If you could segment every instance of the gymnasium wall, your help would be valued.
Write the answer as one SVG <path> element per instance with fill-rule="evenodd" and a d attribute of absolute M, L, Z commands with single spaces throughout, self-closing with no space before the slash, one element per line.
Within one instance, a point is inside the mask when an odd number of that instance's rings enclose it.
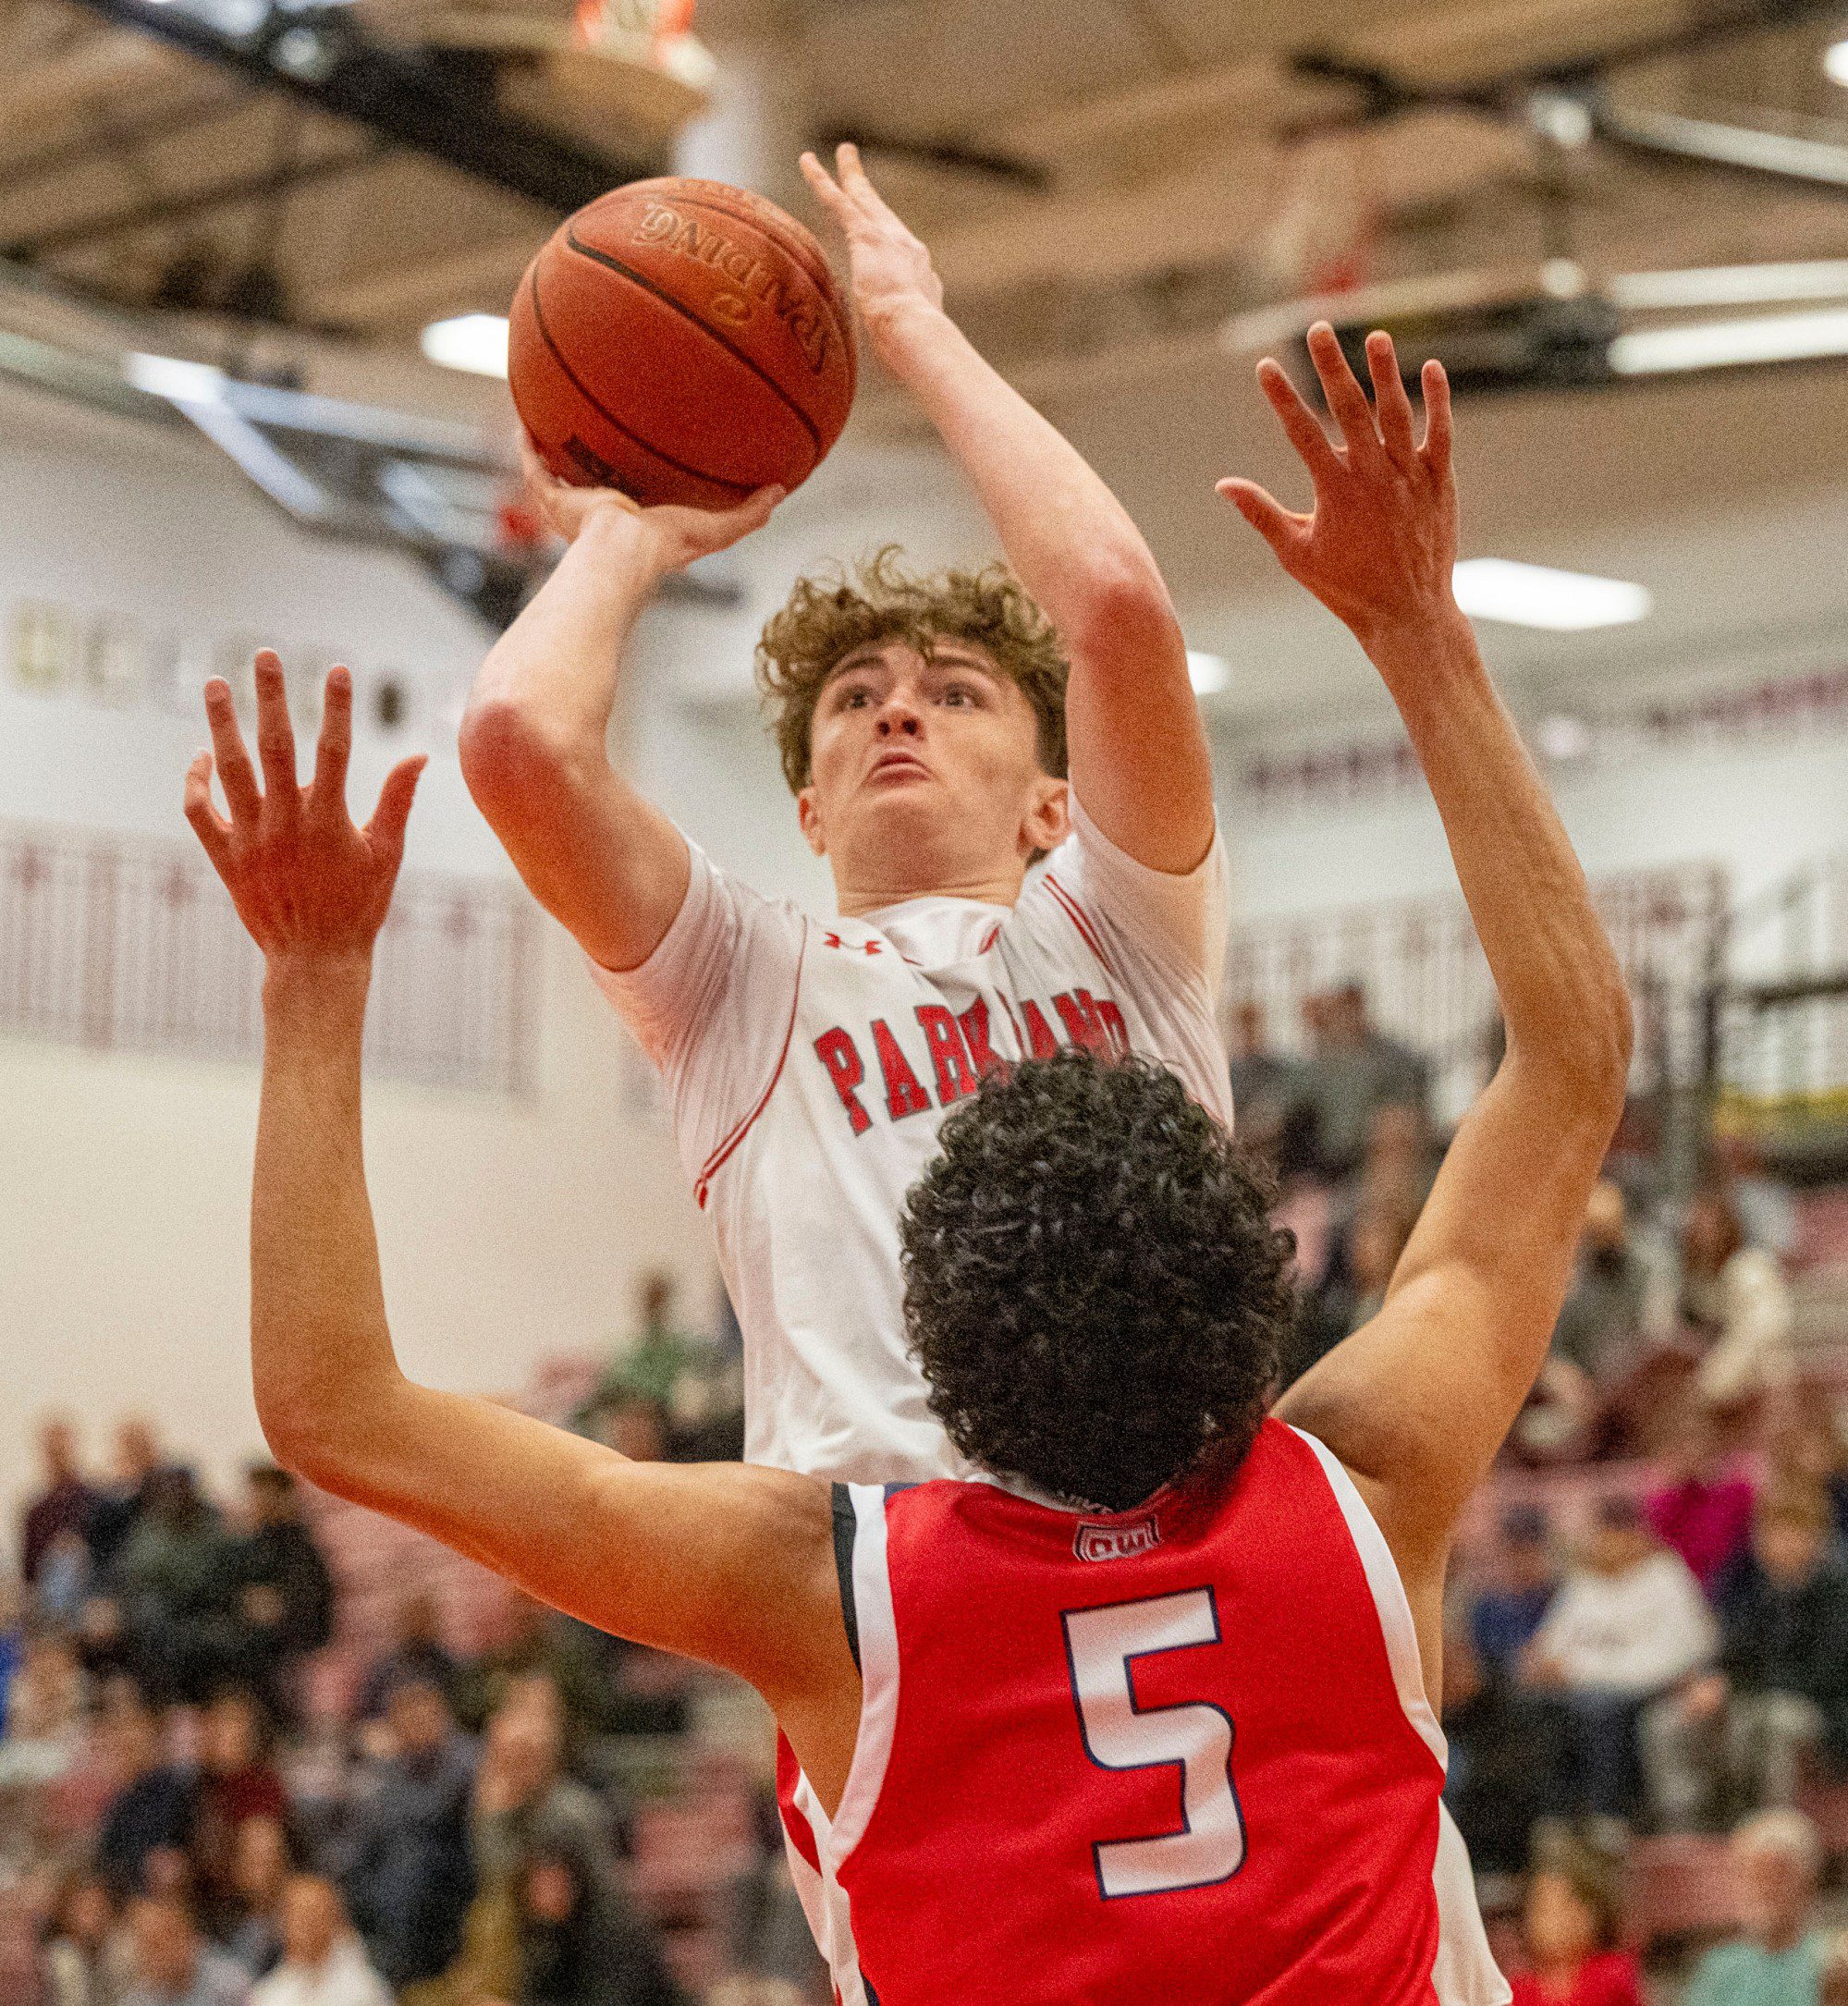
<path fill-rule="evenodd" d="M 104 694 L 80 676 L 30 690 L 0 667 L 0 817 L 191 842 L 178 811 L 180 775 L 204 736 L 196 700 L 203 676 L 274 639 L 292 663 L 344 657 L 355 667 L 362 710 L 378 678 L 394 676 L 411 692 L 404 726 L 386 732 L 361 719 L 354 762 L 355 801 L 407 750 L 434 750 L 411 826 L 407 870 L 507 881 L 506 861 L 468 799 L 454 761 L 454 718 L 483 645 L 477 625 L 398 559 L 300 537 L 206 453 L 109 430 L 55 448 L 0 443 L 0 622 L 27 604 L 114 622 L 117 688 Z M 43 1407 L 65 1402 L 103 1423 L 129 1408 L 153 1413 L 173 1443 L 220 1471 L 259 1447 L 245 1357 L 248 1200 L 257 1082 L 252 1067 L 114 1053 L 0 1035 L 0 1319 L 11 1397 L 0 1404 L 0 1502 L 29 1478 L 32 1420 Z M 711 1297 L 713 1267 L 639 1061 L 562 935 L 546 922 L 530 1090 L 515 1098 L 377 1083 L 369 1090 L 368 1148 L 395 1325 L 407 1368 L 448 1385 L 496 1390 L 520 1387 L 545 1355 L 595 1349 L 626 1330 L 634 1277 L 663 1263 L 682 1274 L 693 1310 Z M 132 636 L 147 645 L 139 678 L 126 668 Z"/>

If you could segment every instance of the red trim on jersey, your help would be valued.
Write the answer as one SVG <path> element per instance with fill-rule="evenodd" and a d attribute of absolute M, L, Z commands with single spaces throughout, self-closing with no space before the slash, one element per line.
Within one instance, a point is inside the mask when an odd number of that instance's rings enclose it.
<path fill-rule="evenodd" d="M 1112 979 L 1116 980 L 1116 972 L 1100 944 L 1094 927 L 1080 903 L 1059 882 L 1056 876 L 1048 873 L 1045 879 L 1046 885 L 1070 918 L 1098 961 Z"/>
<path fill-rule="evenodd" d="M 696 1179 L 693 1189 L 696 1203 L 703 1210 L 706 1205 L 711 1180 L 740 1146 L 749 1130 L 762 1115 L 779 1081 L 789 1055 L 799 1013 L 801 985 L 810 930 L 805 922 L 793 984 L 790 1011 L 781 1049 L 771 1078 L 756 1104 L 708 1158 Z"/>

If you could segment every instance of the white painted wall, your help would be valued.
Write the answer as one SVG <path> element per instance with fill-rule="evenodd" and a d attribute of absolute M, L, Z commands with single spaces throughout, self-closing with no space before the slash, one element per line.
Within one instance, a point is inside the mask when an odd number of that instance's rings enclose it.
<path fill-rule="evenodd" d="M 176 1449 L 223 1473 L 260 1446 L 245 1360 L 248 1196 L 258 1080 L 252 1068 L 94 1053 L 0 1036 L 0 1308 L 9 1398 L 0 1403 L 0 1508 L 29 1480 L 32 1421 L 48 1405 L 79 1408 L 99 1452 L 112 1418 L 131 1408 L 152 1413 Z M 395 1326 L 407 1368 L 446 1385 L 497 1391 L 520 1387 L 543 1357 L 598 1349 L 626 1330 L 634 1277 L 663 1263 L 682 1274 L 694 1309 L 710 1301 L 715 1273 L 667 1135 L 635 1103 L 635 1057 L 562 934 L 547 925 L 535 1087 L 517 1102 L 379 1083 L 369 1090 L 368 1151 Z M 0 620 L 20 598 L 51 599 L 188 635 L 267 640 L 349 658 L 361 677 L 391 667 L 434 696 L 410 730 L 361 736 L 354 762 L 354 796 L 368 795 L 390 761 L 420 743 L 437 749 L 412 820 L 409 869 L 503 876 L 505 861 L 463 789 L 440 705 L 457 703 L 483 646 L 475 623 L 398 559 L 302 538 L 204 453 L 113 433 L 73 450 L 0 440 Z M 202 652 L 175 703 L 104 706 L 77 690 L 28 693 L 0 672 L 0 819 L 41 820 L 190 840 L 178 812 L 180 773 L 202 736 L 195 689 L 210 664 Z"/>

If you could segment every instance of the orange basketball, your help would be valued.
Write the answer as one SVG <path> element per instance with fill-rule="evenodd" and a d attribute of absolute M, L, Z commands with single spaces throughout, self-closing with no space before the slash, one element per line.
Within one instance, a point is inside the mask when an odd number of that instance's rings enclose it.
<path fill-rule="evenodd" d="M 853 399 L 857 367 L 850 320 L 820 246 L 807 229 L 765 199 L 720 182 L 668 177 L 623 186 L 583 207 L 561 225 L 524 273 L 509 313 L 509 385 L 519 414 L 549 468 L 573 484 L 616 486 L 643 505 L 672 503 L 722 509 L 770 483 L 792 490 L 813 471 L 841 433 Z"/>

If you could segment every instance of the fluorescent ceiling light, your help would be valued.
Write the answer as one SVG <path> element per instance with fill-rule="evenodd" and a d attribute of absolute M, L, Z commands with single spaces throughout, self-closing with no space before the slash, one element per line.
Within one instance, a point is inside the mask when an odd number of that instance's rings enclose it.
<path fill-rule="evenodd" d="M 1635 376 L 1848 356 L 1848 307 L 1830 311 L 1753 317 L 1622 334 L 1610 341 L 1609 365 L 1619 375 Z"/>
<path fill-rule="evenodd" d="M 1231 664 L 1227 658 L 1216 654 L 1188 650 L 1188 663 L 1192 686 L 1197 693 L 1206 695 L 1219 693 L 1229 688 L 1232 678 Z"/>
<path fill-rule="evenodd" d="M 224 372 L 215 366 L 189 360 L 132 351 L 123 358 L 122 373 L 133 387 L 183 405 L 222 402 L 225 380 Z"/>
<path fill-rule="evenodd" d="M 1605 282 L 1606 295 L 1620 308 L 1641 312 L 1741 305 L 1764 305 L 1803 300 L 1848 299 L 1848 259 L 1655 271 L 1613 275 Z"/>
<path fill-rule="evenodd" d="M 1463 611 L 1474 618 L 1555 631 L 1578 631 L 1640 621 L 1654 608 L 1651 594 L 1639 585 L 1504 559 L 1480 558 L 1459 563 L 1454 573 L 1456 596 Z"/>
<path fill-rule="evenodd" d="M 1536 731 L 1536 741 L 1541 753 L 1549 761 L 1565 763 L 1585 759 L 1592 750 L 1592 735 L 1590 728 L 1583 718 L 1568 714 L 1552 714 L 1541 719 Z"/>
<path fill-rule="evenodd" d="M 1848 88 L 1848 39 L 1835 43 L 1826 51 L 1823 60 L 1823 67 L 1830 80 Z"/>
<path fill-rule="evenodd" d="M 508 322 L 505 317 L 476 312 L 437 321 L 425 326 L 419 340 L 423 355 L 430 361 L 446 367 L 505 379 L 508 373 Z"/>

